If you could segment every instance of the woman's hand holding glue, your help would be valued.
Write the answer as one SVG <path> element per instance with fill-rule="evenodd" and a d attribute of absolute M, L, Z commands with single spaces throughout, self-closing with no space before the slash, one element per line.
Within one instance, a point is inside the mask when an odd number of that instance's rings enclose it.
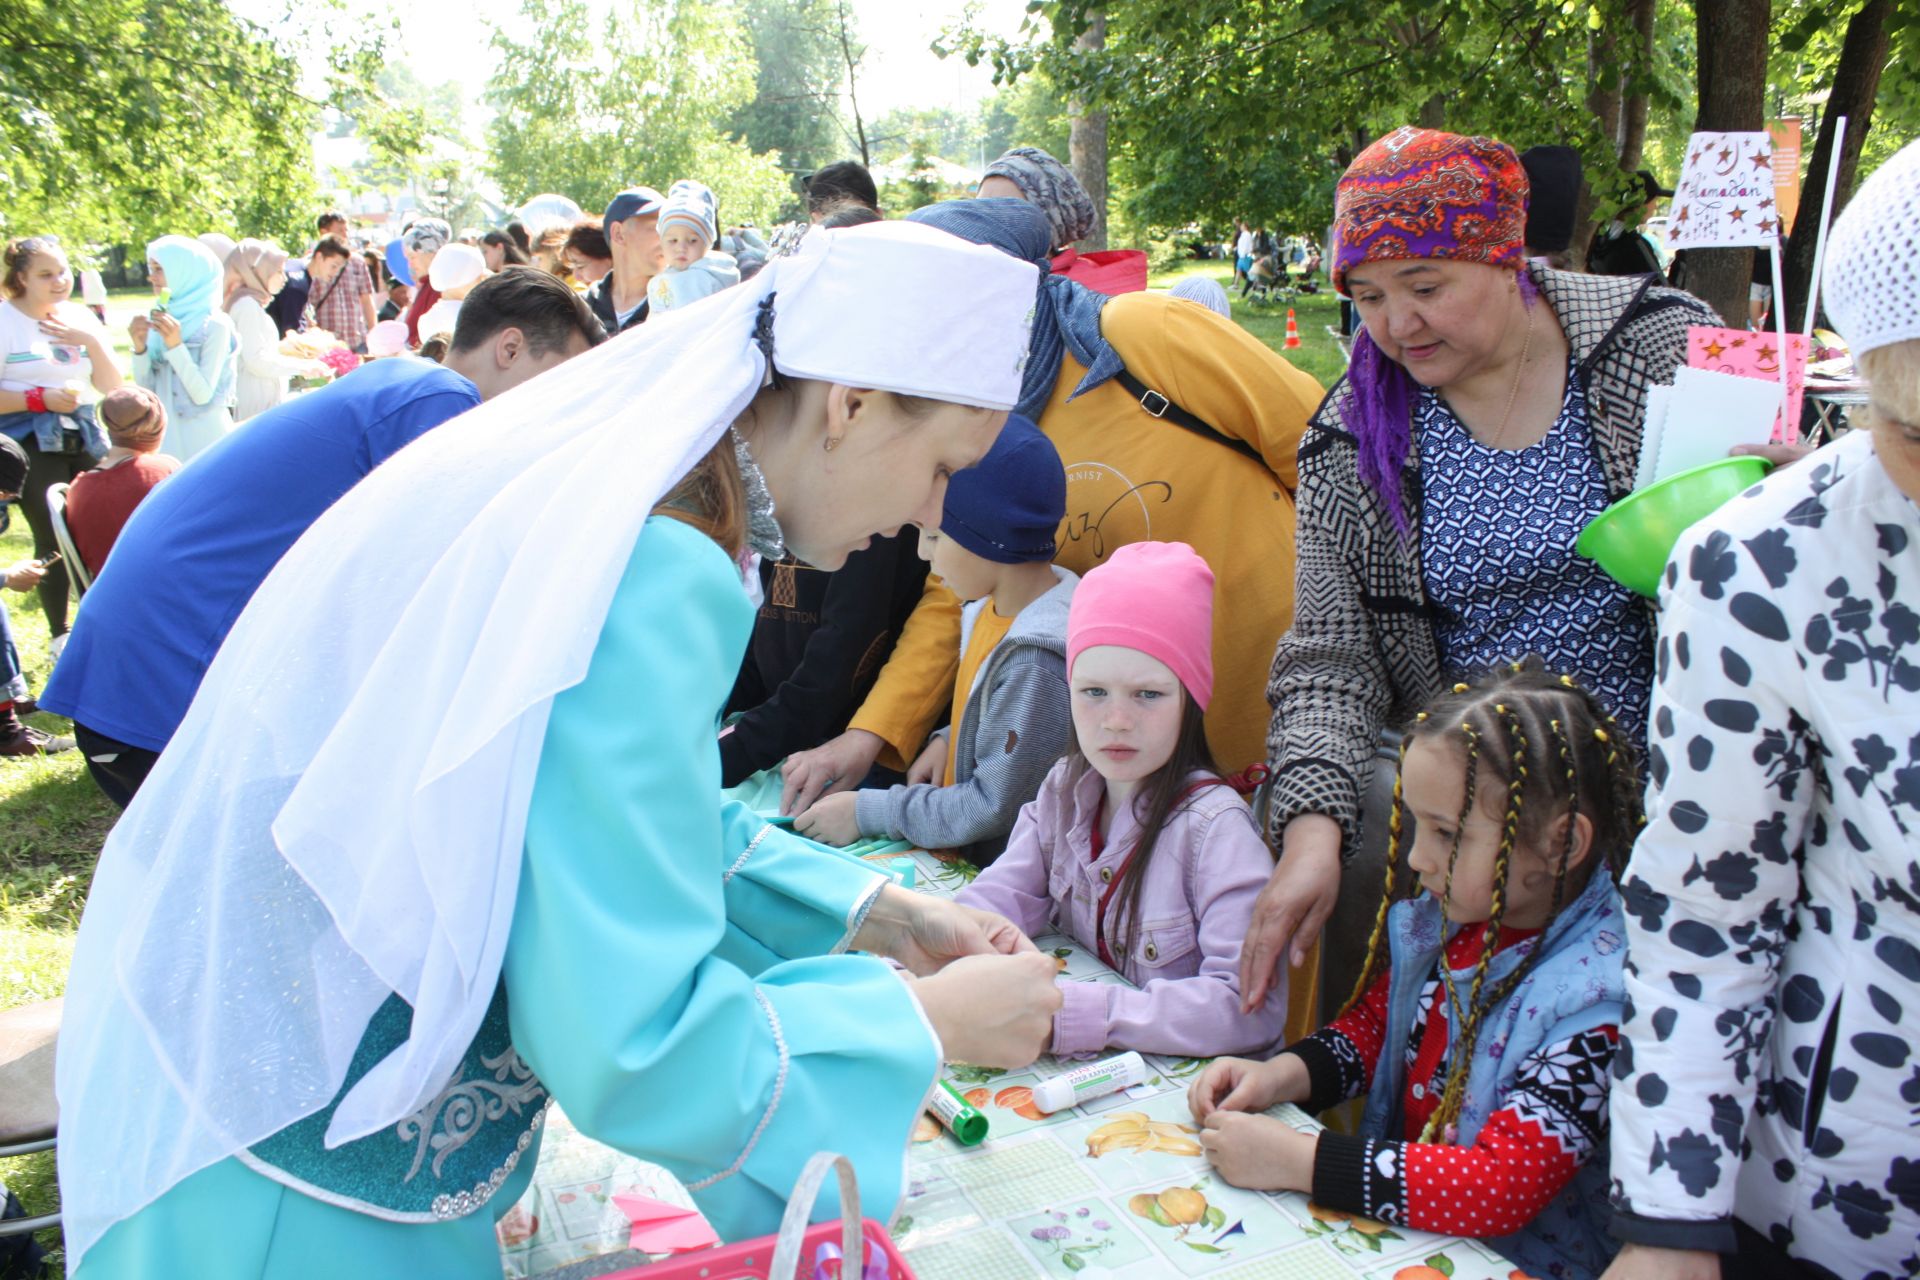
<path fill-rule="evenodd" d="M 1054 981 L 1056 970 L 1052 957 L 1034 952 L 1017 955 L 977 955 L 956 961 L 932 976 L 914 981 L 914 991 L 941 1042 L 946 1060 L 1011 1070 L 1026 1067 L 1038 1058 L 1050 1041 L 1053 1018 L 1063 1001 Z"/>

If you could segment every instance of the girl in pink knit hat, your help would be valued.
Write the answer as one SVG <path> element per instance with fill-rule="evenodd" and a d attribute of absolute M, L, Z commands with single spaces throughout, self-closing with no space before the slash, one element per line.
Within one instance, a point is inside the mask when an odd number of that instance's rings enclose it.
<path fill-rule="evenodd" d="M 1210 757 L 1202 723 L 1213 689 L 1211 628 L 1214 578 L 1206 562 L 1185 543 L 1142 542 L 1124 546 L 1082 579 L 1069 609 L 1067 653 L 1075 743 L 1022 812 L 1004 853 L 957 897 L 961 903 L 1002 913 L 1031 935 L 1065 933 L 1125 975 L 1135 987 L 1061 980 L 1063 1005 L 1054 1018 L 1050 1052 L 1068 1058 L 1112 1048 L 1206 1058 L 1269 1047 L 1281 1036 L 1287 1004 L 1282 985 L 1250 1014 L 1240 1012 L 1239 950 L 1273 861 L 1244 800 Z"/>

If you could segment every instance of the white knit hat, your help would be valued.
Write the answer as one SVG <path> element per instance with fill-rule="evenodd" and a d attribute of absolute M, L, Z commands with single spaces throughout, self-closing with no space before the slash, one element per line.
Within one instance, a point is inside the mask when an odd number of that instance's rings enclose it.
<path fill-rule="evenodd" d="M 1866 351 L 1920 337 L 1920 142 L 1912 142 L 1883 164 L 1859 189 L 1831 229 L 1823 282 L 1825 308 L 1856 358 Z"/>
<path fill-rule="evenodd" d="M 456 242 L 442 247 L 435 255 L 429 273 L 429 280 L 432 288 L 441 293 L 475 282 L 489 274 L 482 251 L 473 246 Z"/>

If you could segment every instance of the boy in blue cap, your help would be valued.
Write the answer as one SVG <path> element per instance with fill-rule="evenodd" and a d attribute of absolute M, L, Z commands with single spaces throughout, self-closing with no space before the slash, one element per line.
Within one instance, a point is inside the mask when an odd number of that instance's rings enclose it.
<path fill-rule="evenodd" d="M 982 461 L 949 480 L 940 529 L 921 531 L 921 554 L 962 601 L 962 648 L 949 727 L 934 735 L 908 772 L 906 785 L 826 796 L 796 819 L 795 830 L 816 840 L 843 845 L 865 836 L 908 840 L 925 849 L 957 849 L 981 867 L 997 858 L 1018 816 L 1070 742 L 1072 725 L 1065 655 L 1068 610 L 1078 576 L 1053 564 L 1057 532 L 1065 515 L 1066 483 L 1063 465 L 1054 446 L 1029 419 L 1014 414 Z"/>

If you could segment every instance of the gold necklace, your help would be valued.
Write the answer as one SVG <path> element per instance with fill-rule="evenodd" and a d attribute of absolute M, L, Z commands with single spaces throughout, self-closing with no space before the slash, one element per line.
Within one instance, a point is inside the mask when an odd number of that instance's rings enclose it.
<path fill-rule="evenodd" d="M 1528 359 L 1535 318 L 1533 310 L 1529 307 L 1527 325 L 1521 356 L 1516 371 L 1505 410 L 1497 430 L 1487 448 L 1498 448 L 1505 435 L 1524 375 L 1524 370 Z"/>

